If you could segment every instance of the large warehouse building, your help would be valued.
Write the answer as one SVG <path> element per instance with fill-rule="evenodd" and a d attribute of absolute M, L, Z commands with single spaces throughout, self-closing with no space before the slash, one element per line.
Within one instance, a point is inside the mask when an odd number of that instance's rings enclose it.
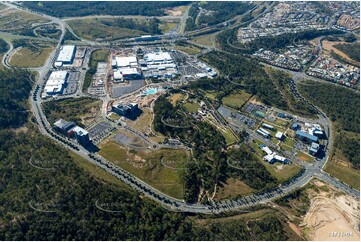
<path fill-rule="evenodd" d="M 56 61 L 55 66 L 71 65 L 73 62 L 76 50 L 76 47 L 73 45 L 65 45 L 67 46 L 62 46 L 60 49 L 60 51 Z"/>
<path fill-rule="evenodd" d="M 47 95 L 49 95 L 62 94 L 67 80 L 68 75 L 67 71 L 56 71 L 52 72 L 45 86 L 44 91 Z"/>

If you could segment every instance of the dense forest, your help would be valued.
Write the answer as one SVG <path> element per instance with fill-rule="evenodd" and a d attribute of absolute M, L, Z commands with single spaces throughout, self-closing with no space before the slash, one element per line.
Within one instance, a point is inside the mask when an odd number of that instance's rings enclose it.
<path fill-rule="evenodd" d="M 354 138 L 350 133 L 353 132 L 359 134 L 360 132 L 360 98 L 359 94 L 352 90 L 346 88 L 334 86 L 334 85 L 326 83 L 317 83 L 309 80 L 305 85 L 299 85 L 299 89 L 301 94 L 310 100 L 316 105 L 326 112 L 327 116 L 336 124 L 336 134 L 335 145 L 352 164 L 355 168 L 359 168 L 360 162 L 360 155 L 359 157 L 360 149 L 360 142 L 358 138 Z M 342 132 L 347 131 L 349 132 Z"/>
<path fill-rule="evenodd" d="M 360 62 L 360 43 L 358 42 L 350 44 L 339 44 L 335 45 L 335 47 L 344 53 L 352 59 L 358 62 Z"/>
<path fill-rule="evenodd" d="M 224 181 L 230 177 L 234 177 L 243 181 L 252 188 L 260 190 L 271 188 L 276 185 L 276 179 L 270 175 L 266 169 L 252 154 L 248 152 L 246 147 L 242 147 L 242 150 L 235 150 L 226 151 L 226 147 L 225 140 L 221 133 L 212 125 L 206 122 L 194 121 L 193 124 L 184 128 L 174 128 L 164 123 L 164 117 L 175 117 L 178 110 L 183 110 L 180 105 L 174 107 L 165 96 L 162 96 L 155 101 L 154 110 L 155 115 L 154 122 L 154 126 L 155 130 L 169 137 L 176 138 L 191 146 L 193 151 L 193 156 L 196 162 L 187 164 L 187 169 L 184 176 L 186 187 L 185 200 L 188 202 L 197 202 L 201 188 L 203 188 L 211 193 L 214 189 L 215 184 Z M 252 173 L 247 172 L 232 168 L 226 164 L 228 155 L 234 160 L 239 160 L 241 167 L 252 167 Z"/>
<path fill-rule="evenodd" d="M 220 239 L 239 239 L 250 240 L 254 239 L 281 240 L 299 238 L 295 235 L 287 235 L 288 227 L 283 221 L 277 218 L 274 211 L 270 214 L 261 218 L 247 220 L 234 217 L 231 225 L 217 222 L 216 217 L 201 216 L 200 218 L 211 222 L 210 228 L 207 224 L 197 224 L 193 221 L 199 216 L 193 215 L 195 219 L 190 219 L 186 214 L 170 212 L 154 202 L 144 197 L 121 182 L 68 151 L 59 145 L 55 144 L 45 136 L 41 135 L 33 122 L 26 122 L 29 111 L 24 104 L 28 97 L 31 88 L 28 72 L 18 70 L 0 71 L 0 100 L 1 118 L 8 122 L 1 122 L 0 137 L 0 169 L 1 173 L 0 184 L 0 240 L 171 240 Z M 26 129 L 13 131 L 7 128 L 12 128 L 15 124 L 25 126 Z M 102 211 L 99 207 L 104 209 L 117 211 L 113 212 Z"/>
<path fill-rule="evenodd" d="M 9 48 L 9 47 L 6 41 L 0 38 L 0 54 L 5 53 Z"/>
<path fill-rule="evenodd" d="M 91 2 L 87 1 L 73 2 L 47 1 L 40 1 L 42 2 L 34 1 L 27 1 L 22 4 L 31 9 L 45 13 L 53 16 L 60 17 L 86 16 L 89 15 L 132 15 L 155 16 L 161 16 L 165 15 L 164 8 L 174 7 L 189 4 L 189 2 L 183 1 L 173 1 L 169 2 L 161 1 L 150 1 L 146 2 L 142 1 L 123 1 L 119 2 L 115 1 Z"/>
<path fill-rule="evenodd" d="M 201 57 L 201 59 L 221 72 L 222 75 L 228 77 L 229 80 L 225 79 L 216 79 L 216 81 L 223 82 L 218 86 L 224 85 L 224 89 L 231 84 L 234 84 L 229 89 L 238 88 L 242 88 L 248 93 L 256 95 L 263 102 L 268 105 L 273 105 L 283 109 L 287 109 L 287 104 L 281 94 L 260 64 L 253 60 L 248 59 L 239 55 L 235 55 L 213 51 Z M 197 82 L 191 87 L 199 87 L 205 83 L 203 82 Z M 218 87 L 214 89 L 217 90 Z"/>
<path fill-rule="evenodd" d="M 26 121 L 28 117 L 27 105 L 27 101 L 29 94 L 31 90 L 31 81 L 30 83 L 31 74 L 27 72 L 16 70 L 2 70 L 0 76 L 0 128 L 17 127 L 22 126 Z"/>

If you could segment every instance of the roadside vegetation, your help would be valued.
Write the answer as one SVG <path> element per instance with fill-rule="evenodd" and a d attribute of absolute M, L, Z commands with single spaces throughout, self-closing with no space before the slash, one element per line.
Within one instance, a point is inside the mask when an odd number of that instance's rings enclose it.
<path fill-rule="evenodd" d="M 360 119 L 359 115 L 360 105 L 360 98 L 359 94 L 352 90 L 326 83 L 317 83 L 313 81 L 308 81 L 303 85 L 299 85 L 299 89 L 302 95 L 303 95 L 324 111 L 333 123 L 334 145 L 333 155 L 331 161 L 326 166 L 326 171 L 340 178 L 338 175 L 343 174 L 342 177 L 348 179 L 344 181 L 351 185 L 350 182 L 356 173 L 358 178 L 354 180 L 359 181 L 360 157 L 360 142 L 359 138 L 360 128 Z M 341 156 L 337 154 L 338 152 L 350 163 L 352 168 L 343 164 L 342 159 L 336 159 Z M 351 172 L 354 168 L 356 172 Z M 342 170 L 343 172 L 337 172 Z"/>
<path fill-rule="evenodd" d="M 53 124 L 57 120 L 61 118 L 67 121 L 72 121 L 76 123 L 81 126 L 84 126 L 88 121 L 93 119 L 100 114 L 101 101 L 96 99 L 86 97 L 82 97 L 77 99 L 71 98 L 46 102 L 43 104 L 44 112 L 50 124 Z"/>

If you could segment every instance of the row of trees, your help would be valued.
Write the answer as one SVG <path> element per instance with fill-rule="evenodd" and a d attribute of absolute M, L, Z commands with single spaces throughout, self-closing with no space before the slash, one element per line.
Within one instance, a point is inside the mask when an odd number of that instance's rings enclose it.
<path fill-rule="evenodd" d="M 97 1 L 91 2 L 68 2 L 48 1 L 42 2 L 35 1 L 31 2 L 24 2 L 23 5 L 31 9 L 45 13 L 53 16 L 60 17 L 86 16 L 89 15 L 133 15 L 156 16 L 161 16 L 165 15 L 165 8 L 175 7 L 184 5 L 189 4 L 189 2 L 179 1 L 170 2 L 160 1 L 147 2 L 143 1 L 138 1 L 106 2 Z"/>
<path fill-rule="evenodd" d="M 0 38 L 0 54 L 5 53 L 9 48 L 9 47 L 6 41 Z"/>

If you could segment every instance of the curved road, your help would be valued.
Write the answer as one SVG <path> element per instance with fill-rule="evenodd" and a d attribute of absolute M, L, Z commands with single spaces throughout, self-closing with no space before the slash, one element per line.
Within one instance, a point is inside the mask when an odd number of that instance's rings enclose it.
<path fill-rule="evenodd" d="M 314 177 L 324 180 L 356 198 L 359 198 L 359 192 L 353 189 L 327 174 L 322 171 L 322 168 L 326 162 L 326 158 L 309 165 L 304 168 L 303 172 L 286 183 L 278 186 L 277 188 L 257 194 L 253 194 L 239 199 L 215 202 L 211 205 L 197 204 L 189 204 L 181 200 L 170 197 L 146 183 L 101 157 L 93 154 L 89 152 L 82 147 L 70 140 L 55 133 L 46 119 L 42 107 L 41 92 L 41 88 L 45 81 L 44 78 L 51 66 L 55 56 L 56 51 L 54 51 L 42 69 L 38 71 L 40 75 L 32 92 L 30 101 L 31 105 L 31 109 L 36 120 L 39 125 L 40 132 L 59 144 L 68 149 L 121 180 L 146 196 L 176 211 L 198 213 L 219 213 L 228 211 L 241 209 L 261 203 L 266 203 L 276 198 L 283 196 L 293 190 L 305 185 Z M 41 15 L 47 17 L 57 23 L 61 26 L 62 34 L 57 45 L 57 49 L 59 49 L 65 34 L 65 25 L 59 19 L 45 15 Z M 12 4 L 6 3 L 6 5 L 14 6 Z M 321 115 L 327 120 L 327 116 Z"/>

